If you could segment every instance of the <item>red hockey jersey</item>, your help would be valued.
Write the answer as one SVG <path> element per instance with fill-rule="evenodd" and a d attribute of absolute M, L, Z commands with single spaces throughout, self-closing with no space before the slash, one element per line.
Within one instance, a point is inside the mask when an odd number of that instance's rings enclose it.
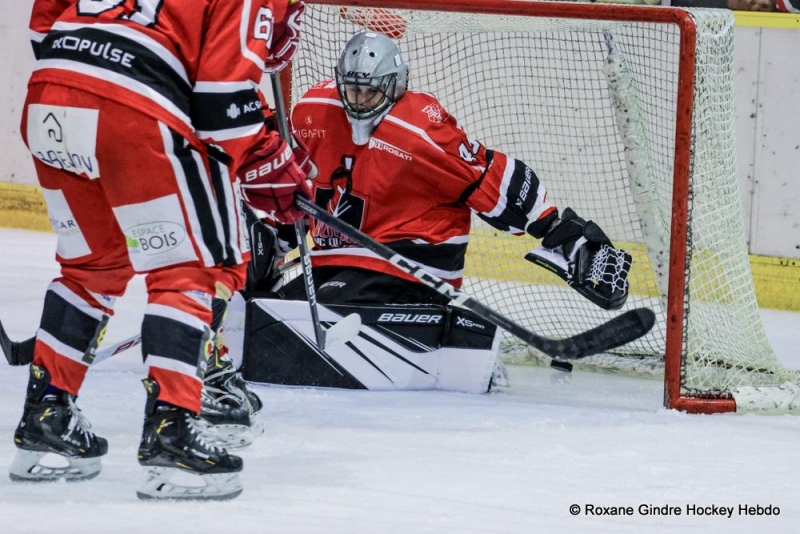
<path fill-rule="evenodd" d="M 469 138 L 433 95 L 409 91 L 397 102 L 374 131 L 366 145 L 353 144 L 350 125 L 333 81 L 326 81 L 310 89 L 293 109 L 293 125 L 307 145 L 319 169 L 314 188 L 315 203 L 442 278 L 460 287 L 469 237 L 472 210 L 494 227 L 515 233 L 527 232 L 538 237 L 545 231 L 545 219 L 556 210 L 547 201 L 545 188 L 527 165 L 502 153 L 486 149 L 481 143 Z M 371 252 L 356 245 L 325 225 L 316 224 L 311 228 L 315 245 L 312 255 L 314 266 L 350 266 L 383 272 L 409 280 L 414 279 Z"/>
<path fill-rule="evenodd" d="M 258 90 L 275 20 L 280 20 L 286 9 L 286 1 L 248 0 L 35 0 L 30 25 L 32 42 L 38 59 L 30 83 L 45 82 L 75 87 L 130 106 L 162 121 L 189 139 L 196 137 L 221 145 L 233 157 L 238 159 L 264 135 L 263 97 Z"/>

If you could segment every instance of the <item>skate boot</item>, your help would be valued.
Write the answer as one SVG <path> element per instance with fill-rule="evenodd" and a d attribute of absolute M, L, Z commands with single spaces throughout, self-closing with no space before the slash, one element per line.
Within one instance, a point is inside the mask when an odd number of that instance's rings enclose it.
<path fill-rule="evenodd" d="M 263 408 L 263 403 L 256 393 L 248 386 L 241 374 L 235 369 L 232 361 L 226 357 L 219 354 L 223 351 L 216 350 L 205 376 L 203 399 L 211 405 L 218 404 L 232 408 L 242 409 L 249 415 L 251 432 L 255 437 L 264 434 L 264 426 L 260 415 Z M 205 408 L 200 417 L 205 417 Z"/>
<path fill-rule="evenodd" d="M 183 408 L 157 402 L 159 390 L 158 384 L 150 379 L 142 380 L 148 393 L 142 438 L 138 454 L 139 463 L 145 468 L 136 494 L 141 499 L 216 500 L 233 499 L 243 491 L 239 476 L 243 463 L 241 458 L 229 454 L 223 449 L 211 445 L 205 441 L 206 424 L 192 412 Z M 183 485 L 171 479 L 180 473 L 197 475 L 204 485 Z"/>
<path fill-rule="evenodd" d="M 246 410 L 237 406 L 225 404 L 219 401 L 209 392 L 208 388 L 204 387 L 201 396 L 201 411 L 199 415 L 206 427 L 206 440 L 212 445 L 228 449 L 241 449 L 251 445 L 255 438 L 250 419 Z"/>
<path fill-rule="evenodd" d="M 9 476 L 12 481 L 55 481 L 63 478 L 67 481 L 87 480 L 96 477 L 101 471 L 101 457 L 107 453 L 107 441 L 89 431 L 90 425 L 76 405 L 74 397 L 65 391 L 47 392 L 50 376 L 46 369 L 31 363 L 29 381 L 23 414 L 14 436 L 15 443 L 19 450 L 9 469 Z M 48 452 L 62 457 L 68 465 L 59 467 L 46 465 L 40 461 Z"/>

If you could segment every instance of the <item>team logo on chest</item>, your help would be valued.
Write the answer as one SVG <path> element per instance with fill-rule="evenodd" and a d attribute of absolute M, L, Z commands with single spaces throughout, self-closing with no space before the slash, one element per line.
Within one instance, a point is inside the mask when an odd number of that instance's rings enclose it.
<path fill-rule="evenodd" d="M 355 161 L 355 157 L 346 155 L 341 158 L 342 165 L 331 174 L 330 185 L 318 185 L 315 194 L 315 203 L 326 208 L 328 212 L 357 228 L 362 229 L 366 200 L 362 197 L 352 192 L 353 186 L 352 172 Z M 355 244 L 354 242 L 324 224 L 316 224 L 313 233 L 313 238 L 316 245 L 321 248 L 337 248 Z"/>

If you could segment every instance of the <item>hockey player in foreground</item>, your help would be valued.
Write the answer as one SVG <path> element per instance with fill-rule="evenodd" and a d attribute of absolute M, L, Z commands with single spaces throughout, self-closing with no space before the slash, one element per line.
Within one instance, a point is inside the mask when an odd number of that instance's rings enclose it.
<path fill-rule="evenodd" d="M 577 291 L 604 309 L 618 309 L 625 303 L 631 255 L 615 247 L 599 227 L 567 207 L 561 215 L 547 197 L 545 186 L 528 165 L 470 138 L 433 95 L 408 90 L 409 69 L 393 41 L 382 34 L 367 32 L 355 35 L 344 47 L 336 67 L 336 79 L 319 82 L 298 101 L 291 116 L 297 135 L 306 145 L 319 171 L 313 183 L 314 203 L 439 277 L 460 288 L 473 212 L 496 229 L 519 235 L 525 233 L 542 240 L 541 246 L 531 251 L 525 258 L 560 275 Z M 315 247 L 311 252 L 317 301 L 340 305 L 423 305 L 446 307 L 449 299 L 327 226 L 314 222 L 311 232 Z M 327 382 L 308 375 L 307 364 L 292 353 L 267 373 L 260 372 L 261 365 L 247 353 L 243 355 L 248 379 L 264 376 L 267 382 L 281 372 L 283 383 L 340 384 L 342 369 Z M 397 308 L 377 315 L 379 328 L 423 319 L 440 327 L 448 312 Z M 263 310 L 250 307 L 249 346 L 243 350 L 253 352 L 252 340 L 282 316 L 279 305 L 266 303 Z M 272 272 L 263 254 L 255 254 L 248 284 L 253 290 L 274 290 Z M 276 243 L 279 256 L 296 245 L 291 228 L 278 226 L 273 236 L 267 228 L 253 242 Z M 277 292 L 278 297 L 290 300 L 305 299 L 304 278 L 299 276 Z M 253 327 L 252 315 L 266 310 L 270 317 Z M 286 376 L 286 369 L 305 373 L 306 377 Z M 326 359 L 319 372 L 326 372 L 331 363 Z M 274 358 L 264 349 L 264 359 Z"/>
<path fill-rule="evenodd" d="M 286 143 L 265 128 L 258 83 L 264 70 L 279 69 L 289 61 L 297 46 L 303 2 L 216 0 L 109 1 L 73 0 L 35 0 L 31 25 L 38 62 L 31 78 L 22 120 L 22 135 L 31 152 L 58 240 L 57 256 L 62 274 L 49 285 L 37 335 L 23 415 L 13 438 L 19 450 L 9 472 L 14 481 L 82 480 L 98 476 L 108 441 L 94 434 L 75 402 L 115 303 L 134 273 L 147 273 L 148 301 L 141 330 L 142 350 L 147 368 L 144 428 L 137 456 L 145 471 L 137 495 L 142 498 L 228 499 L 241 493 L 242 459 L 208 443 L 208 424 L 197 417 L 208 356 L 212 353 L 212 298 L 226 298 L 243 285 L 250 247 L 242 229 L 240 195 L 234 173 L 261 169 L 242 184 L 250 204 L 287 224 L 299 216 L 290 203 L 296 190 L 309 195 L 307 180 Z M 180 486 L 170 480 L 177 469 L 200 476 L 205 485 Z M 250 424 L 247 412 L 222 408 L 227 423 Z M 70 465 L 51 468 L 39 462 L 48 451 L 64 457 Z"/>

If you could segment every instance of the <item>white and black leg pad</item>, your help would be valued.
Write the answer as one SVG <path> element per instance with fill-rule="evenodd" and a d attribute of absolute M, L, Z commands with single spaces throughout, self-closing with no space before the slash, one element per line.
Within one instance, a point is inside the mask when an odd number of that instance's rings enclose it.
<path fill-rule="evenodd" d="M 632 256 L 625 251 L 614 247 L 610 240 L 598 225 L 591 221 L 586 221 L 581 218 L 570 208 L 566 208 L 562 217 L 545 235 L 541 246 L 530 251 L 525 255 L 525 259 L 555 273 L 582 295 L 604 309 L 615 310 L 623 307 L 628 295 L 628 275 L 632 262 Z"/>

